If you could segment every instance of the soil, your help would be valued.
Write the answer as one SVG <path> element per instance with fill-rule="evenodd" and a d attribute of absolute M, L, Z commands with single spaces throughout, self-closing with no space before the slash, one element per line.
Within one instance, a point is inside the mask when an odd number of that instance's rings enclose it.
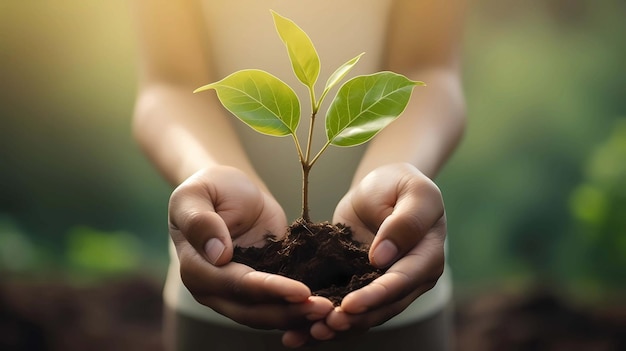
<path fill-rule="evenodd" d="M 369 245 L 354 240 L 350 228 L 341 224 L 332 224 L 328 222 L 314 223 L 309 223 L 299 218 L 288 229 L 287 234 L 283 239 L 278 239 L 272 234 L 267 234 L 267 243 L 262 247 L 236 247 L 233 260 L 247 265 L 257 270 L 282 275 L 302 282 L 309 287 L 314 295 L 323 296 L 329 299 L 334 305 L 339 306 L 345 295 L 366 285 L 381 275 L 385 271 L 370 265 L 368 257 Z"/>

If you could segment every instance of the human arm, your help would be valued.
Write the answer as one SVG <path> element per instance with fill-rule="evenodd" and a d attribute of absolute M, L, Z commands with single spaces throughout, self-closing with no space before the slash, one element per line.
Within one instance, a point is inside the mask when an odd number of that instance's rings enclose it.
<path fill-rule="evenodd" d="M 243 265 L 231 262 L 234 242 L 244 245 L 257 244 L 269 230 L 280 236 L 286 227 L 285 214 L 254 170 L 230 123 L 229 118 L 213 95 L 192 95 L 193 90 L 209 81 L 216 80 L 211 71 L 211 59 L 197 1 L 135 0 L 133 11 L 139 39 L 139 88 L 133 122 L 134 135 L 144 151 L 168 181 L 176 188 L 169 202 L 169 230 L 176 247 L 181 266 L 181 275 L 186 286 L 198 301 L 241 323 L 262 328 L 285 328 L 311 319 L 322 318 L 330 309 L 329 301 L 311 297 L 309 289 L 301 283 L 285 278 L 254 271 Z"/>
<path fill-rule="evenodd" d="M 409 78 L 426 82 L 427 87 L 416 87 L 409 104 L 400 118 L 380 132 L 368 145 L 366 153 L 362 159 L 354 176 L 352 186 L 358 184 L 368 173 L 385 164 L 408 162 L 413 165 L 429 178 L 434 179 L 460 141 L 465 128 L 465 105 L 461 82 L 461 50 L 464 20 L 465 0 L 431 1 L 395 0 L 391 10 L 383 68 L 403 74 Z"/>

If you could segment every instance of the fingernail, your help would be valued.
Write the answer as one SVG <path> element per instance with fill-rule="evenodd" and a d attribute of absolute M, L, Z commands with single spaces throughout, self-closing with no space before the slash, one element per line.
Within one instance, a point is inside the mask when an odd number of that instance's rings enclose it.
<path fill-rule="evenodd" d="M 208 240 L 205 246 L 205 251 L 207 255 L 208 259 L 210 263 L 215 264 L 218 260 L 222 254 L 225 248 L 224 244 L 220 240 L 216 238 L 212 238 Z"/>
<path fill-rule="evenodd" d="M 395 244 L 394 244 L 389 240 L 384 240 L 377 246 L 373 253 L 372 258 L 374 265 L 381 268 L 390 265 L 397 255 L 398 253 L 398 249 Z"/>

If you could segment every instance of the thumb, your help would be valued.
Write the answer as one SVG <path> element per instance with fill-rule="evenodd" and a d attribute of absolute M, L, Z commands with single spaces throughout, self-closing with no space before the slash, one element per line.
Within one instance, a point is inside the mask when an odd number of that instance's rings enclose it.
<path fill-rule="evenodd" d="M 375 266 L 381 268 L 387 267 L 416 246 L 420 241 L 445 213 L 441 193 L 435 184 L 425 176 L 420 173 L 400 178 L 397 190 L 397 199 L 392 212 L 382 222 L 370 248 L 369 257 L 371 263 Z"/>
<path fill-rule="evenodd" d="M 175 244 L 181 241 L 188 241 L 199 254 L 212 264 L 220 266 L 227 263 L 232 259 L 233 251 L 233 245 L 229 230 L 223 219 L 216 212 L 214 206 L 207 198 L 205 191 L 199 191 L 193 184 L 176 190 L 171 196 L 169 208 L 169 219 L 170 233 Z"/>

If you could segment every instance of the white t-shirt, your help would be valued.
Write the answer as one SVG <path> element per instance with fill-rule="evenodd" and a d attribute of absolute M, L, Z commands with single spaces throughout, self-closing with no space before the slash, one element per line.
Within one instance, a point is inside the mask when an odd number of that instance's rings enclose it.
<path fill-rule="evenodd" d="M 291 86 L 301 99 L 302 115 L 298 133 L 300 140 L 306 140 L 310 107 L 307 89 L 295 78 L 286 50 L 275 29 L 270 9 L 294 21 L 309 35 L 319 54 L 322 65 L 315 95 L 319 96 L 328 76 L 339 66 L 361 53 L 366 52 L 348 77 L 379 72 L 384 45 L 385 32 L 391 0 L 225 0 L 221 1 L 203 0 L 203 6 L 211 50 L 213 68 L 220 79 L 240 69 L 262 69 L 276 76 Z M 259 134 L 233 117 L 233 123 L 256 169 L 291 220 L 300 215 L 301 201 L 301 170 L 292 138 L 277 138 Z M 309 203 L 311 218 L 320 221 L 331 220 L 335 205 L 346 192 L 364 149 L 360 146 L 348 148 L 331 147 L 324 153 L 311 171 Z M 223 325 L 242 326 L 195 301 L 181 282 L 176 252 L 170 244 L 171 261 L 164 292 L 165 304 L 185 314 Z M 447 268 L 435 287 L 420 297 L 403 312 L 378 328 L 396 326 L 424 318 L 443 308 L 451 299 L 451 281 Z M 319 111 L 313 151 L 317 152 L 325 140 L 323 117 L 326 109 L 336 91 L 336 87 L 327 96 L 325 105 Z"/>

